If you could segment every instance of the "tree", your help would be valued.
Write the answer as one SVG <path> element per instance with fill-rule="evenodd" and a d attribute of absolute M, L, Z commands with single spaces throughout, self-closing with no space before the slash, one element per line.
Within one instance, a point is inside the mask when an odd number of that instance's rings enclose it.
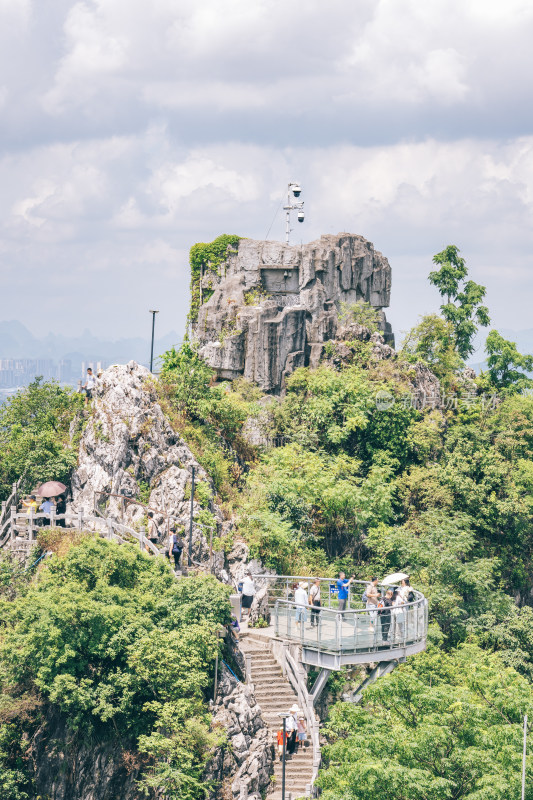
<path fill-rule="evenodd" d="M 445 386 L 453 381 L 455 372 L 462 367 L 463 363 L 456 350 L 455 331 L 453 324 L 434 313 L 423 317 L 418 325 L 411 329 L 402 343 L 401 355 L 411 362 L 423 361 Z"/>
<path fill-rule="evenodd" d="M 488 374 L 492 385 L 499 390 L 503 390 L 508 394 L 516 393 L 533 386 L 533 379 L 524 374 L 522 370 L 533 371 L 533 355 L 523 355 L 518 352 L 516 343 L 504 339 L 498 331 L 492 329 L 487 336 L 485 348 L 487 355 Z"/>
<path fill-rule="evenodd" d="M 71 436 L 70 425 L 83 406 L 82 396 L 59 386 L 58 382 L 43 382 L 39 376 L 26 388 L 20 391 L 0 408 L 0 498 L 6 497 L 10 491 L 11 484 L 23 476 L 23 489 L 31 489 L 38 483 L 51 479 L 68 482 L 71 471 L 77 462 L 77 436 Z"/>
<path fill-rule="evenodd" d="M 527 680 L 503 664 L 498 655 L 485 653 L 473 644 L 448 654 L 435 647 L 409 661 L 365 691 L 362 707 L 340 702 L 333 708 L 325 731 L 330 743 L 323 753 L 328 768 L 321 773 L 317 783 L 323 791 L 322 800 L 374 800 L 383 796 L 400 800 L 507 800 L 520 795 L 522 715 L 533 711 L 532 694 Z M 533 759 L 527 756 L 527 800 L 533 799 Z"/>
<path fill-rule="evenodd" d="M 490 323 L 487 307 L 480 304 L 486 293 L 486 288 L 470 280 L 465 282 L 468 273 L 464 259 L 459 256 L 459 249 L 454 245 L 449 245 L 444 250 L 433 257 L 433 262 L 441 266 L 439 270 L 430 272 L 429 277 L 430 282 L 437 287 L 442 297 L 446 297 L 446 303 L 441 306 L 443 317 L 453 325 L 456 349 L 461 358 L 467 358 L 474 350 L 472 343 L 473 338 L 477 330 L 476 321 L 479 325 L 486 326 Z"/>
<path fill-rule="evenodd" d="M 0 600 L 0 695 L 0 776 L 27 769 L 29 761 L 18 731 L 14 740 L 10 721 L 5 722 L 5 709 L 18 707 L 25 696 L 33 696 L 56 711 L 69 716 L 69 734 L 97 732 L 99 736 L 113 740 L 119 749 L 126 741 L 137 741 L 139 750 L 146 754 L 148 767 L 142 779 L 145 786 L 156 786 L 170 800 L 204 798 L 204 787 L 202 776 L 207 758 L 219 738 L 210 732 L 206 697 L 210 687 L 214 661 L 218 646 L 217 629 L 230 621 L 229 588 L 210 576 L 183 579 L 177 583 L 164 559 L 153 559 L 130 545 L 118 545 L 89 535 L 62 557 L 54 557 L 41 571 L 38 579 L 23 596 L 10 601 Z M 20 711 L 14 714 L 19 723 L 25 720 Z M 9 798 L 24 800 L 12 792 Z M 25 736 L 25 750 L 31 737 Z"/>

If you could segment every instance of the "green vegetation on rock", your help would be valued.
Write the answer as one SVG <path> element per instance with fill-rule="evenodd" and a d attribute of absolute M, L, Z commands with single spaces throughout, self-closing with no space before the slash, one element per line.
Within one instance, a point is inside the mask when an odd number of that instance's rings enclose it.
<path fill-rule="evenodd" d="M 210 274 L 218 275 L 220 266 L 227 258 L 229 251 L 237 248 L 241 237 L 234 235 L 223 234 L 210 243 L 197 243 L 191 247 L 190 251 L 191 285 L 190 283 L 191 299 L 188 321 L 192 323 L 196 322 L 202 300 L 208 299 L 210 287 L 201 288 L 202 275 Z"/>
<path fill-rule="evenodd" d="M 0 783 L 3 799 L 18 800 L 31 796 L 32 770 L 27 758 L 22 758 L 23 741 L 47 716 L 49 708 L 67 717 L 72 737 L 97 731 L 100 738 L 115 742 L 117 749 L 133 741 L 146 761 L 140 784 L 148 788 L 156 786 L 169 798 L 193 800 L 204 796 L 202 776 L 207 758 L 221 736 L 210 731 L 207 704 L 218 640 L 215 631 L 229 620 L 229 589 L 211 577 L 185 578 L 177 582 L 164 560 L 154 559 L 127 545 L 120 546 L 88 535 L 61 556 L 53 556 L 23 596 L 0 601 L 0 681 L 3 696 L 0 707 Z"/>

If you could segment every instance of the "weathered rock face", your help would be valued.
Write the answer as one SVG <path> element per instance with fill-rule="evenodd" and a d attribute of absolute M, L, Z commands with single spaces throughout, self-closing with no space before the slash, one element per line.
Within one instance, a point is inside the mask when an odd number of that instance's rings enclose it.
<path fill-rule="evenodd" d="M 209 796 L 211 800 L 226 797 L 238 798 L 245 786 L 249 795 L 256 794 L 260 796 L 270 785 L 270 776 L 273 771 L 274 747 L 269 730 L 261 716 L 261 710 L 250 687 L 237 682 L 225 668 L 222 671 L 217 700 L 213 708 L 212 725 L 223 727 L 227 734 L 228 744 L 218 749 L 216 754 L 209 764 L 205 780 L 215 781 L 215 787 Z"/>
<path fill-rule="evenodd" d="M 33 738 L 30 757 L 36 789 L 39 797 L 55 800 L 117 800 L 140 800 L 145 796 L 139 789 L 136 782 L 141 770 L 141 764 L 132 744 L 130 750 L 119 746 L 116 740 L 108 742 L 80 733 L 74 735 L 65 716 L 50 711 L 44 715 L 43 723 Z"/>
<path fill-rule="evenodd" d="M 276 242 L 241 240 L 237 250 L 228 251 L 228 258 L 217 274 L 207 271 L 201 278 L 203 298 L 212 293 L 200 308 L 194 334 L 201 344 L 201 354 L 221 379 L 232 379 L 242 376 L 257 383 L 264 391 L 277 393 L 282 389 L 285 378 L 300 366 L 317 366 L 325 341 L 335 338 L 340 304 L 365 300 L 380 310 L 390 304 L 391 271 L 387 259 L 362 237 L 350 234 L 325 235 L 308 245 L 292 246 Z M 387 341 L 393 343 L 393 335 L 383 313 L 382 326 Z"/>
<path fill-rule="evenodd" d="M 128 498 L 139 498 L 142 488 L 147 505 L 164 513 L 155 516 L 161 546 L 167 543 L 167 526 L 175 523 L 188 528 L 190 516 L 191 468 L 195 467 L 196 483 L 203 482 L 212 489 L 211 480 L 179 435 L 171 428 L 155 398 L 155 394 L 150 387 L 150 375 L 149 370 L 131 361 L 128 365 L 114 366 L 105 371 L 95 391 L 91 416 L 84 431 L 79 450 L 79 464 L 72 478 L 72 508 L 92 513 L 96 501 L 107 501 L 106 512 L 129 525 L 145 524 L 145 512 L 141 505 L 130 504 L 118 497 L 107 498 L 97 492 L 110 493 Z M 194 527 L 193 558 L 204 563 L 209 557 L 208 544 L 199 527 Z M 222 526 L 222 514 L 214 502 L 210 501 L 207 506 Z M 223 553 L 215 555 L 218 570 L 223 568 Z M 194 517 L 200 510 L 200 503 L 194 502 Z"/>

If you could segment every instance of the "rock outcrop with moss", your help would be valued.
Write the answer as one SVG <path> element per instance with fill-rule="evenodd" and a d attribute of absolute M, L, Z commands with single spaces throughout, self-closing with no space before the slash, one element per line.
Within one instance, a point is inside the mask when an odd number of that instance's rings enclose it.
<path fill-rule="evenodd" d="M 202 345 L 201 354 L 221 379 L 232 379 L 242 376 L 257 383 L 264 391 L 278 393 L 283 387 L 284 379 L 300 366 L 316 366 L 322 356 L 324 343 L 336 337 L 341 305 L 364 301 L 380 311 L 381 325 L 386 341 L 393 342 L 393 335 L 382 311 L 390 303 L 391 270 L 387 259 L 361 236 L 343 233 L 336 235 L 327 235 L 306 245 L 289 246 L 283 243 L 242 239 L 227 246 L 226 257 L 213 272 L 208 263 L 199 275 L 200 305 L 192 332 Z"/>

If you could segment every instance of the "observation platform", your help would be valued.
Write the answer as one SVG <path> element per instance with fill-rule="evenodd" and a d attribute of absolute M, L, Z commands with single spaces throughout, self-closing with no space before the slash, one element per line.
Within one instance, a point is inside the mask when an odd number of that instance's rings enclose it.
<path fill-rule="evenodd" d="M 300 576 L 267 576 L 253 575 L 254 582 L 264 596 L 270 613 L 270 625 L 266 628 L 252 628 L 254 634 L 297 644 L 301 649 L 301 663 L 327 670 L 340 670 L 343 665 L 367 664 L 371 662 L 400 662 L 426 648 L 428 617 L 428 603 L 423 594 L 413 589 L 415 600 L 383 614 L 364 608 L 361 598 L 368 582 L 353 581 L 350 587 L 346 610 L 340 611 L 338 607 L 336 580 L 320 578 L 321 598 L 321 609 L 299 605 L 294 602 L 294 591 L 299 582 L 306 582 L 309 589 L 316 578 Z M 391 587 L 378 585 L 382 595 Z"/>

